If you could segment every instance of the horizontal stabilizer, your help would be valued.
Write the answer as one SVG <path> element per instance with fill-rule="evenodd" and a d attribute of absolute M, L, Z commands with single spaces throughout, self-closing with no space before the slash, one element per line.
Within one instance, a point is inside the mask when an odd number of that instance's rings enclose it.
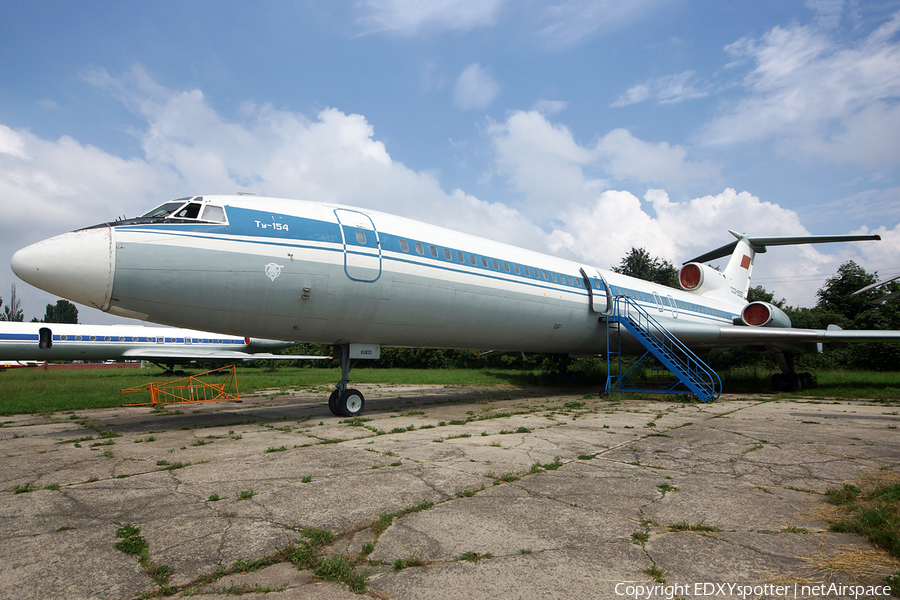
<path fill-rule="evenodd" d="M 765 253 L 767 246 L 794 245 L 816 243 L 863 241 L 880 240 L 880 236 L 876 234 L 856 235 L 827 235 L 756 237 L 744 237 L 733 231 L 729 232 L 739 239 L 743 237 L 747 240 L 756 253 Z M 728 256 L 732 254 L 738 242 L 736 241 L 685 262 L 685 264 L 692 262 L 702 263 Z"/>
<path fill-rule="evenodd" d="M 860 294 L 884 285 L 898 279 L 900 279 L 900 275 L 894 277 L 869 285 L 854 292 L 849 295 L 854 296 Z"/>

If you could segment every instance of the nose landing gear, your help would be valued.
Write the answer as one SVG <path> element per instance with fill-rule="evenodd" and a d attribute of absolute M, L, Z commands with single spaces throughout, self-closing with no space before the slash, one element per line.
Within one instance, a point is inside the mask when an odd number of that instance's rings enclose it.
<path fill-rule="evenodd" d="M 351 344 L 334 345 L 334 355 L 340 357 L 341 373 L 341 380 L 329 397 L 329 409 L 336 416 L 352 417 L 359 416 L 365 405 L 365 398 L 359 390 L 348 388 L 349 374 L 356 361 L 351 362 Z M 379 356 L 375 355 L 370 358 L 376 358 Z"/>

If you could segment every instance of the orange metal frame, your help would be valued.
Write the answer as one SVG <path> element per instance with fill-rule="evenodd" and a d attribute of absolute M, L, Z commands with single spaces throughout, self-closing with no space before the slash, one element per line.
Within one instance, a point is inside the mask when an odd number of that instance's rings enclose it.
<path fill-rule="evenodd" d="M 152 382 L 131 388 L 121 389 L 121 393 L 150 393 L 151 401 L 147 403 L 127 404 L 122 406 L 142 406 L 164 404 L 175 404 L 192 403 L 227 400 L 239 400 L 239 395 L 236 378 L 236 370 L 234 364 L 200 374 L 168 382 Z M 210 383 L 199 379 L 201 376 L 226 373 L 226 378 L 221 383 Z"/>

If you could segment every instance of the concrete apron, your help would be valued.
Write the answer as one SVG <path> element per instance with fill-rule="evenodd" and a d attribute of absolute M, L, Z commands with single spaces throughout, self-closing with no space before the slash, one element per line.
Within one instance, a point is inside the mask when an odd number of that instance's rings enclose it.
<path fill-rule="evenodd" d="M 316 527 L 341 535 L 327 552 L 353 556 L 370 543 L 368 592 L 380 598 L 628 598 L 644 592 L 638 586 L 668 585 L 680 597 L 740 597 L 729 585 L 758 586 L 746 597 L 793 597 L 794 585 L 861 583 L 874 586 L 900 566 L 860 537 L 826 532 L 822 492 L 873 476 L 890 475 L 898 462 L 897 409 L 863 401 L 816 402 L 727 397 L 708 405 L 646 400 L 605 401 L 592 390 L 368 386 L 364 421 L 335 418 L 318 398 L 306 392 L 166 409 L 122 408 L 0 418 L 0 598 L 130 598 L 159 589 L 133 556 L 115 549 L 117 529 L 126 524 L 139 527 L 153 562 L 174 568 L 168 585 L 208 599 L 243 591 L 248 598 L 359 598 L 342 583 L 324 582 L 286 561 L 251 573 L 234 573 L 198 586 L 198 579 L 221 567 L 270 555 L 299 538 L 301 528 Z M 426 501 L 435 504 L 398 518 L 377 538 L 370 526 L 381 514 L 405 511 Z"/>

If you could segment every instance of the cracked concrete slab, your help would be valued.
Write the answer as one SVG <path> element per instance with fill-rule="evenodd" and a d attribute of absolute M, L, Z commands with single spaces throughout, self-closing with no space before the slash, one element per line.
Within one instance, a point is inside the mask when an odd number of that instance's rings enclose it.
<path fill-rule="evenodd" d="M 140 527 L 151 563 L 173 569 L 168 583 L 177 594 L 216 598 L 237 594 L 266 599 L 358 597 L 343 583 L 323 580 L 285 560 L 283 550 L 303 539 L 305 528 L 325 529 L 339 536 L 325 551 L 358 560 L 357 571 L 368 571 L 368 592 L 382 598 L 623 598 L 616 585 L 692 584 L 697 582 L 754 584 L 835 581 L 874 584 L 900 566 L 861 538 L 829 532 L 818 511 L 826 490 L 898 469 L 898 409 L 885 403 L 728 397 L 707 405 L 646 399 L 608 401 L 587 390 L 536 388 L 446 388 L 442 386 L 367 386 L 367 411 L 360 419 L 338 419 L 311 393 L 268 394 L 235 403 L 220 402 L 155 409 L 137 407 L 4 417 L 0 435 L 0 598 L 131 598 L 160 591 L 135 556 L 116 550 L 116 531 L 125 524 Z M 836 565 L 849 548 L 868 553 L 867 567 L 817 568 L 828 555 Z M 233 566 L 263 560 L 249 573 Z"/>

